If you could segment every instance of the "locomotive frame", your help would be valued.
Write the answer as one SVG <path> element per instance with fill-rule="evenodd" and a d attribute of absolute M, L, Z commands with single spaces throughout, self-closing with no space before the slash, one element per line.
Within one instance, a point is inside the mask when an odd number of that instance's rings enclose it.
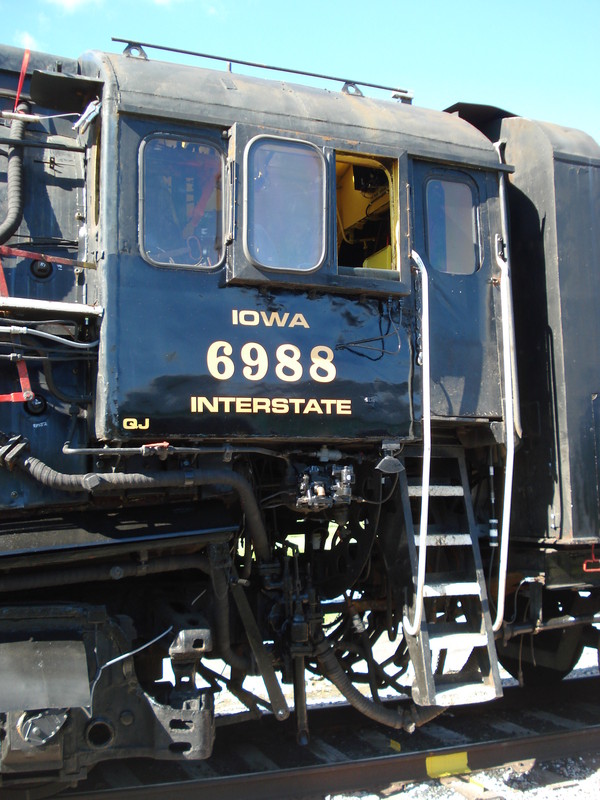
<path fill-rule="evenodd" d="M 351 81 L 340 92 L 149 60 L 145 44 L 132 42 L 121 56 L 92 52 L 75 61 L 2 47 L 0 158 L 7 163 L 0 186 L 0 505 L 0 662 L 5 679 L 0 690 L 1 787 L 74 783 L 100 760 L 141 756 L 175 760 L 209 758 L 217 727 L 268 711 L 283 723 L 291 712 L 281 684 L 292 684 L 298 742 L 309 740 L 306 671 L 328 677 L 347 701 L 384 725 L 410 732 L 453 705 L 493 700 L 502 693 L 499 662 L 524 683 L 551 685 L 570 671 L 585 644 L 598 648 L 600 564 L 595 551 L 599 536 L 598 282 L 599 146 L 584 133 L 465 103 L 441 113 L 416 108 L 402 91 L 395 101 L 371 100 Z M 219 713 L 219 696 L 227 690 L 243 705 L 238 717 Z M 262 676 L 262 695 L 243 686 L 247 675 Z M 409 697 L 399 709 L 384 700 Z"/>

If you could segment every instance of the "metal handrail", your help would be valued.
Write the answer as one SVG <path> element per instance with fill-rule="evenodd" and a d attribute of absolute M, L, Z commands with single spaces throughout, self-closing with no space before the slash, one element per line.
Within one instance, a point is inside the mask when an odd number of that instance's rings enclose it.
<path fill-rule="evenodd" d="M 515 439 L 515 401 L 513 385 L 513 362 L 511 350 L 511 320 L 510 265 L 507 248 L 505 257 L 496 246 L 496 262 L 500 272 L 500 288 L 502 328 L 504 394 L 504 411 L 506 447 L 506 458 L 502 520 L 500 540 L 500 553 L 496 613 L 493 631 L 497 632 L 502 626 L 504 615 L 510 529 L 510 521 L 512 498 L 512 488 L 514 469 Z M 505 188 L 505 176 L 503 172 L 500 177 L 500 197 L 502 208 L 504 208 Z M 509 247 L 505 238 L 505 248 Z M 500 160 L 502 155 L 498 152 Z"/>
<path fill-rule="evenodd" d="M 427 544 L 428 513 L 431 455 L 431 408 L 430 385 L 430 353 L 428 275 L 424 264 L 418 253 L 413 249 L 411 256 L 421 277 L 421 320 L 422 390 L 423 459 L 421 507 L 419 533 L 419 555 L 417 571 L 416 601 L 414 617 L 412 623 L 405 614 L 403 618 L 403 627 L 405 635 L 416 636 L 420 630 L 423 613 Z"/>
<path fill-rule="evenodd" d="M 173 53 L 220 61 L 229 65 L 233 64 L 255 68 L 314 78 L 342 83 L 347 86 L 360 86 L 394 92 L 402 99 L 410 102 L 413 98 L 413 94 L 409 90 L 400 88 L 361 81 L 351 80 L 346 78 L 265 64 L 220 56 L 194 51 L 127 39 L 112 37 L 112 41 L 128 45 L 126 50 L 133 48 L 150 48 Z"/>

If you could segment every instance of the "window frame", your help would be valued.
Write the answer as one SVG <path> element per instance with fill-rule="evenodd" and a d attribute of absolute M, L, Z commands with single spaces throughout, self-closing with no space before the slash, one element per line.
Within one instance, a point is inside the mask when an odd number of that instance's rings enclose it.
<path fill-rule="evenodd" d="M 246 142 L 243 154 L 243 209 L 242 242 L 243 251 L 249 263 L 260 270 L 266 270 L 270 273 L 279 273 L 296 276 L 313 274 L 322 268 L 326 260 L 327 253 L 328 221 L 327 197 L 328 193 L 328 165 L 322 149 L 314 143 L 306 140 L 267 133 L 255 135 Z M 250 252 L 249 241 L 250 188 L 251 184 L 249 166 L 249 162 L 252 148 L 261 140 L 283 142 L 289 144 L 306 146 L 316 153 L 320 160 L 322 179 L 321 207 L 322 211 L 321 242 L 321 252 L 316 264 L 310 267 L 304 268 L 264 264 L 260 261 Z"/>
<path fill-rule="evenodd" d="M 217 145 L 215 141 L 206 136 L 192 134 L 188 135 L 179 131 L 155 130 L 142 137 L 138 151 L 138 243 L 141 255 L 145 261 L 156 267 L 168 269 L 183 269 L 197 271 L 210 272 L 220 269 L 225 262 L 227 251 L 227 221 L 226 212 L 229 202 L 227 195 L 227 160 L 223 149 Z M 145 218 L 144 214 L 145 190 L 145 152 L 150 142 L 157 139 L 169 139 L 181 142 L 188 142 L 202 146 L 209 147 L 216 152 L 220 160 L 221 166 L 221 207 L 220 211 L 222 240 L 220 256 L 216 263 L 210 265 L 182 263 L 177 262 L 169 263 L 157 261 L 147 252 L 145 245 Z"/>
<path fill-rule="evenodd" d="M 409 296 L 412 290 L 408 209 L 403 206 L 408 193 L 408 157 L 406 148 L 397 148 L 388 144 L 369 147 L 366 142 L 358 150 L 358 142 L 338 136 L 325 136 L 319 133 L 295 132 L 243 121 L 236 121 L 227 128 L 228 178 L 231 193 L 228 235 L 230 245 L 226 261 L 225 278 L 226 285 L 284 287 L 339 294 L 394 297 Z M 325 203 L 324 207 L 325 253 L 320 265 L 310 271 L 264 267 L 249 259 L 244 247 L 244 198 L 247 180 L 245 154 L 247 145 L 259 136 L 305 143 L 317 149 L 325 161 Z M 335 152 L 351 153 L 394 162 L 398 170 L 398 180 L 394 189 L 398 199 L 397 239 L 400 262 L 398 278 L 379 275 L 389 270 L 377 270 L 378 275 L 369 274 L 376 270 L 363 269 L 362 274 L 353 268 L 338 269 L 337 258 L 335 160 Z"/>
<path fill-rule="evenodd" d="M 457 276 L 466 276 L 473 275 L 480 271 L 483 265 L 481 209 L 482 201 L 481 194 L 477 181 L 469 174 L 460 170 L 448 168 L 436 165 L 424 176 L 421 187 L 422 197 L 423 225 L 423 241 L 427 262 L 432 270 L 439 274 Z M 468 187 L 471 193 L 474 230 L 474 269 L 467 272 L 461 271 L 439 269 L 431 260 L 429 246 L 430 242 L 429 235 L 430 220 L 428 198 L 428 185 L 434 181 L 459 184 Z"/>
<path fill-rule="evenodd" d="M 402 282 L 402 256 L 400 244 L 402 224 L 402 201 L 400 197 L 400 176 L 402 156 L 391 156 L 376 154 L 361 150 L 353 151 L 335 147 L 333 154 L 336 183 L 334 187 L 336 255 L 335 260 L 335 267 L 337 274 L 354 280 L 359 278 L 385 282 L 387 285 Z M 391 254 L 391 268 L 382 268 L 346 265 L 339 262 L 339 252 L 338 223 L 339 215 L 337 181 L 337 167 L 338 163 L 368 167 L 373 167 L 382 171 L 388 179 L 389 214 L 389 227 Z"/>

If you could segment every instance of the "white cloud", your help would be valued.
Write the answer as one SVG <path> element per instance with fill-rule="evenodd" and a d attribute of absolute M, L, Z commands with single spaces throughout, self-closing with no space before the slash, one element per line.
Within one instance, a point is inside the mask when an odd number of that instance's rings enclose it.
<path fill-rule="evenodd" d="M 63 10 L 69 12 L 73 12 L 85 6 L 89 6 L 89 0 L 45 0 L 45 2 L 57 6 Z"/>
<path fill-rule="evenodd" d="M 201 10 L 207 16 L 221 17 L 226 15 L 226 9 L 223 5 L 219 6 L 219 3 L 212 0 L 188 0 L 152 0 L 154 5 L 166 8 L 180 4 L 185 4 L 189 6 L 193 6 L 196 11 L 199 5 Z"/>
<path fill-rule="evenodd" d="M 14 41 L 17 46 L 27 49 L 34 50 L 40 50 L 39 45 L 37 41 L 32 34 L 26 31 L 16 31 L 14 37 Z"/>
<path fill-rule="evenodd" d="M 227 18 L 228 14 L 228 9 L 226 3 L 213 2 L 210 0 L 203 0 L 202 5 L 203 12 L 208 16 L 218 18 L 222 20 Z"/>

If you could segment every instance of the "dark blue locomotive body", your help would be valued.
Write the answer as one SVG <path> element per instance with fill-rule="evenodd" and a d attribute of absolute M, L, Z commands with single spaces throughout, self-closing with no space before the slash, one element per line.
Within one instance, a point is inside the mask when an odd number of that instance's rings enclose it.
<path fill-rule="evenodd" d="M 283 722 L 291 711 L 281 684 L 291 683 L 298 739 L 308 738 L 304 670 L 327 676 L 343 697 L 382 724 L 410 731 L 452 705 L 493 699 L 502 693 L 498 660 L 528 681 L 554 681 L 567 673 L 593 635 L 590 618 L 598 608 L 598 374 L 596 289 L 600 148 L 582 133 L 516 118 L 499 110 L 459 106 L 450 113 L 430 112 L 402 102 L 369 100 L 354 85 L 335 92 L 151 60 L 138 44 L 119 56 L 91 52 L 75 62 L 3 47 L 0 79 L 2 115 L 0 205 L 0 593 L 0 661 L 11 689 L 0 691 L 2 738 L 1 785 L 78 780 L 99 760 L 140 755 L 174 759 L 210 758 L 222 689 L 230 689 L 254 716 L 264 704 Z M 244 679 L 262 675 L 268 701 L 243 690 Z M 407 696 L 407 708 L 394 713 L 381 702 L 384 692 Z M 569 614 L 559 637 L 552 621 Z"/>

